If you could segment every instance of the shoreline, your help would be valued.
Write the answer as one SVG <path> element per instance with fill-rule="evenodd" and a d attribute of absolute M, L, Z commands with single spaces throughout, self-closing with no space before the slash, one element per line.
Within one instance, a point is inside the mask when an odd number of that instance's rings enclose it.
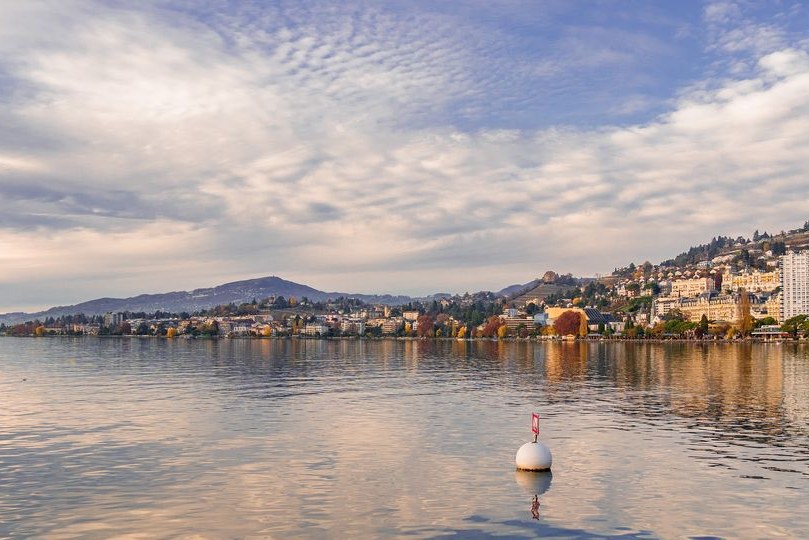
<path fill-rule="evenodd" d="M 804 337 L 767 339 L 768 338 L 718 339 L 658 338 L 589 338 L 565 339 L 560 337 L 552 338 L 470 338 L 460 339 L 449 337 L 416 337 L 394 336 L 371 337 L 361 336 L 276 336 L 186 336 L 180 335 L 172 337 L 148 335 L 79 335 L 53 334 L 41 336 L 27 335 L 22 336 L 2 334 L 0 338 L 44 339 L 65 338 L 126 339 L 156 339 L 178 341 L 198 340 L 203 341 L 236 340 L 246 341 L 277 340 L 321 341 L 383 341 L 483 343 L 531 343 L 540 344 L 555 343 L 570 344 L 593 343 L 669 343 L 703 345 L 708 344 L 758 344 L 809 343 L 809 338 Z"/>

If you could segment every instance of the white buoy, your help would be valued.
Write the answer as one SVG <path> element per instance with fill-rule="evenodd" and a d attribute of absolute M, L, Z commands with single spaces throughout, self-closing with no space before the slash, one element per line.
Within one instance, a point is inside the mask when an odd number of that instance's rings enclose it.
<path fill-rule="evenodd" d="M 540 441 L 526 443 L 520 447 L 516 455 L 516 466 L 518 470 L 531 471 L 547 471 L 551 469 L 552 461 L 552 455 L 550 449 Z"/>

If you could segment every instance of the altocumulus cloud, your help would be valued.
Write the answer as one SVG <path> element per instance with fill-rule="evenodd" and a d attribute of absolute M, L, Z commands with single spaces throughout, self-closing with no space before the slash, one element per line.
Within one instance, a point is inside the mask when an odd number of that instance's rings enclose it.
<path fill-rule="evenodd" d="M 686 16 L 648 5 L 604 23 L 605 17 L 578 17 L 570 4 L 503 3 L 495 15 L 490 5 L 431 3 L 215 3 L 201 11 L 173 1 L 134 4 L 63 1 L 4 3 L 0 10 L 0 284 L 6 308 L 74 301 L 102 294 L 125 294 L 209 285 L 220 280 L 276 273 L 326 289 L 420 293 L 497 287 L 532 278 L 549 267 L 587 275 L 640 258 L 658 260 L 715 234 L 749 234 L 753 228 L 779 229 L 804 222 L 809 204 L 809 59 L 806 28 L 795 28 L 795 12 L 772 10 L 765 15 L 733 2 L 710 3 Z M 708 59 L 699 69 L 666 76 L 659 64 L 680 64 L 695 50 Z"/>

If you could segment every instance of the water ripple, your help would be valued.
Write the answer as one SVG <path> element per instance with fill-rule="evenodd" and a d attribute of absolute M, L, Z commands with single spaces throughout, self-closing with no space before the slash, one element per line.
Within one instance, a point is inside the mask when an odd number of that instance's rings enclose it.
<path fill-rule="evenodd" d="M 280 340 L 4 339 L 0 339 L 0 537 L 101 538 L 116 536 L 159 538 L 190 537 L 475 537 L 640 538 L 667 537 L 807 537 L 809 518 L 800 511 L 809 492 L 809 354 L 805 346 L 610 344 L 567 344 Z M 527 418 L 532 410 L 540 411 L 542 436 L 554 449 L 553 487 L 527 487 L 514 480 L 513 457 L 517 446 L 528 439 Z"/>

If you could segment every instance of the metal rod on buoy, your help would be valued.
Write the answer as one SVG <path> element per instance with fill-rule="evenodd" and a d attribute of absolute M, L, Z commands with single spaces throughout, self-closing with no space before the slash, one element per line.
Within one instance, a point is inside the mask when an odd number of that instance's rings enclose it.
<path fill-rule="evenodd" d="M 532 412 L 532 432 L 534 436 L 533 442 L 526 443 L 520 447 L 516 455 L 516 466 L 518 470 L 533 471 L 546 471 L 550 470 L 552 463 L 552 455 L 550 449 L 545 445 L 537 440 L 539 433 L 539 415 Z"/>

